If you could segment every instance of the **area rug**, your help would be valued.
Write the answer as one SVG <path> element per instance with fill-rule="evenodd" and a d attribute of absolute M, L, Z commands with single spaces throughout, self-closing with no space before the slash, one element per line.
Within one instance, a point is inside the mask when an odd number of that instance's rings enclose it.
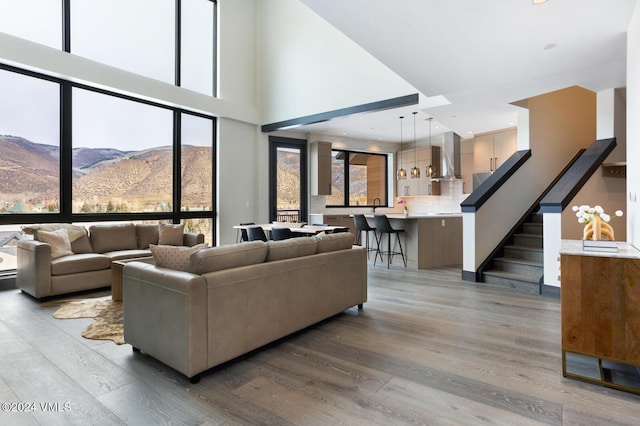
<path fill-rule="evenodd" d="M 106 297 L 65 301 L 60 304 L 60 308 L 52 315 L 56 318 L 61 319 L 84 318 L 92 318 L 96 319 L 82 331 L 81 335 L 85 338 L 97 340 L 111 340 L 119 345 L 124 344 L 123 329 L 123 309 L 122 302 L 115 302 L 111 299 L 111 295 Z"/>

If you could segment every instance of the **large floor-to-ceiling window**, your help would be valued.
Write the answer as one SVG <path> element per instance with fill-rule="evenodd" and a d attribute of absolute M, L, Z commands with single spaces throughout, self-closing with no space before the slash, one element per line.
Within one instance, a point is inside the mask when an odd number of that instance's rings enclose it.
<path fill-rule="evenodd" d="M 207 242 L 215 241 L 213 219 L 215 208 L 215 118 L 177 106 L 158 103 L 146 96 L 138 98 L 135 93 L 115 93 L 104 87 L 93 87 L 89 81 L 80 83 L 47 74 L 45 70 L 32 71 L 3 63 L 0 57 L 0 163 L 0 273 L 15 269 L 15 244 L 21 238 L 20 225 L 45 222 L 161 221 L 183 222 L 190 231 L 204 232 Z M 215 0 L 128 0 L 87 2 L 75 0 L 25 0 L 18 2 L 0 2 L 0 31 L 103 63 L 105 72 L 114 67 L 211 96 L 215 95 L 215 30 L 216 15 Z"/>

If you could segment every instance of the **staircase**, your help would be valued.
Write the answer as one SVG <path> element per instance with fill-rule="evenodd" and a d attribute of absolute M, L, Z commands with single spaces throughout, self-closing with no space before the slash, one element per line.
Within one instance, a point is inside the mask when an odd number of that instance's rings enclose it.
<path fill-rule="evenodd" d="M 514 234 L 510 244 L 504 245 L 501 256 L 493 258 L 488 269 L 484 270 L 482 274 L 482 281 L 488 284 L 510 289 L 529 294 L 540 294 L 540 285 L 544 272 L 543 248 L 542 215 L 534 213 L 523 224 L 518 232 Z"/>

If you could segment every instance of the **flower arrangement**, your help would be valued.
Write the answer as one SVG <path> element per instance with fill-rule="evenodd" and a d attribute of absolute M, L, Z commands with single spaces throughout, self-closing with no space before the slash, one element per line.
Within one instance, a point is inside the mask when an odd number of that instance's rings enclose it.
<path fill-rule="evenodd" d="M 593 207 L 586 205 L 582 205 L 580 206 L 573 206 L 572 210 L 575 212 L 579 223 L 585 224 L 583 235 L 583 240 L 596 240 L 607 239 L 612 241 L 615 240 L 613 228 L 608 223 L 611 219 L 610 215 L 606 214 L 601 206 L 597 205 Z M 622 210 L 617 210 L 614 214 L 618 217 L 624 216 Z"/>
<path fill-rule="evenodd" d="M 402 199 L 398 199 L 397 203 L 400 205 L 403 205 L 404 209 L 404 214 L 407 215 L 408 213 L 408 209 L 406 200 Z"/>

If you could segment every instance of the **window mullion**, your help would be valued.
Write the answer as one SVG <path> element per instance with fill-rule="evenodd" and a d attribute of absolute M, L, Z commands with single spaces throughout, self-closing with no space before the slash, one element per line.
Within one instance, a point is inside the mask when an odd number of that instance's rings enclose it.
<path fill-rule="evenodd" d="M 62 20 L 63 18 L 62 27 L 62 41 L 63 51 L 69 53 L 71 52 L 71 39 L 70 6 L 70 0 L 62 0 Z"/>
<path fill-rule="evenodd" d="M 64 81 L 60 83 L 60 180 L 60 212 L 63 221 L 68 222 L 72 221 L 72 184 L 73 180 L 72 155 L 72 149 L 73 145 L 72 140 L 72 85 L 68 82 Z"/>
<path fill-rule="evenodd" d="M 175 65 L 175 86 L 181 86 L 181 27 L 181 0 L 175 0 Z"/>

